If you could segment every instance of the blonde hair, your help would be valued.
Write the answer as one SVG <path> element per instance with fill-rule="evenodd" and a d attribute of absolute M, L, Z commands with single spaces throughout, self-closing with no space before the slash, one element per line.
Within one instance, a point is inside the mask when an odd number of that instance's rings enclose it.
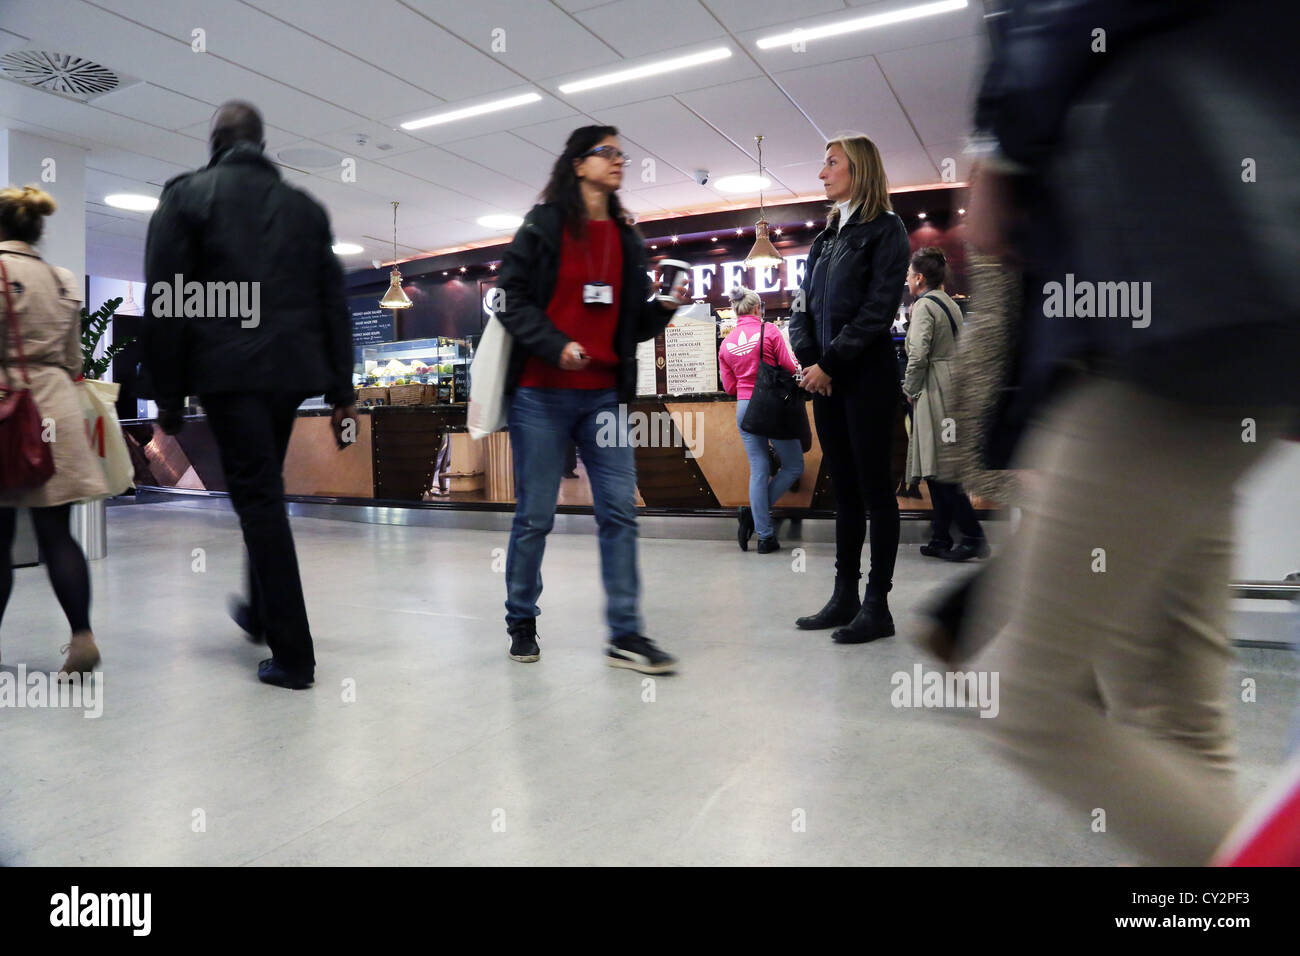
<path fill-rule="evenodd" d="M 43 231 L 44 218 L 56 211 L 57 205 L 50 195 L 36 186 L 29 185 L 20 188 L 11 186 L 0 190 L 0 234 L 4 239 L 21 241 L 32 245 L 39 240 Z"/>
<path fill-rule="evenodd" d="M 755 291 L 738 283 L 728 292 L 728 297 L 736 316 L 755 314 L 761 314 L 762 308 L 762 301 L 760 297 Z"/>
<path fill-rule="evenodd" d="M 872 140 L 864 134 L 850 131 L 838 133 L 826 144 L 826 149 L 838 145 L 844 152 L 849 163 L 850 181 L 849 208 L 861 207 L 860 219 L 865 222 L 872 220 L 882 213 L 892 211 L 892 205 L 889 197 L 888 182 L 879 150 Z M 832 207 L 828 217 L 828 227 L 834 225 L 839 215 L 838 205 Z"/>

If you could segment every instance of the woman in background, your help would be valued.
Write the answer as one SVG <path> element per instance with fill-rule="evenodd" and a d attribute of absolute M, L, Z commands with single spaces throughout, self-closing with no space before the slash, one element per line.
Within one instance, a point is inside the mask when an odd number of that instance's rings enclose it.
<path fill-rule="evenodd" d="M 944 435 L 946 429 L 956 430 L 951 406 L 954 396 L 951 364 L 956 355 L 958 334 L 964 320 L 960 307 L 942 288 L 946 269 L 946 256 L 939 248 L 926 247 L 913 254 L 907 276 L 908 289 L 915 298 L 906 341 L 908 360 L 902 390 L 914 409 L 912 431 L 908 450 L 906 480 L 914 483 L 924 478 L 929 486 L 933 510 L 931 540 L 920 548 L 922 555 L 957 561 L 988 557 L 989 547 L 970 501 L 956 479 L 955 434 Z M 954 519 L 963 537 L 961 544 L 954 547 L 950 529 Z"/>
<path fill-rule="evenodd" d="M 778 551 L 779 546 L 771 516 L 771 506 L 794 485 L 803 471 L 803 454 L 799 439 L 778 440 L 747 432 L 741 427 L 755 383 L 760 362 L 783 367 L 792 373 L 796 372 L 796 362 L 779 330 L 762 320 L 763 304 L 757 292 L 737 285 L 729 293 L 729 300 L 737 318 L 735 327 L 722 343 L 719 353 L 719 365 L 724 391 L 737 398 L 736 422 L 750 466 L 749 494 L 750 506 L 740 508 L 738 542 L 741 549 L 747 552 L 749 539 L 756 531 L 759 537 L 757 549 L 760 554 Z M 768 448 L 770 442 L 780 461 L 780 470 L 772 476 Z"/>
<path fill-rule="evenodd" d="M 49 439 L 56 471 L 45 484 L 15 495 L 0 496 L 0 620 L 3 616 L 13 586 L 12 547 L 16 531 L 16 508 L 29 508 L 49 580 L 72 630 L 62 673 L 89 672 L 100 662 L 90 623 L 91 588 L 86 558 L 70 531 L 71 504 L 110 493 L 88 438 L 76 383 L 82 371 L 79 280 L 68 270 L 46 264 L 33 247 L 41 239 L 45 218 L 57 209 L 52 196 L 35 187 L 0 189 L 0 338 L 5 344 L 0 356 L 0 388 L 30 389 Z"/>

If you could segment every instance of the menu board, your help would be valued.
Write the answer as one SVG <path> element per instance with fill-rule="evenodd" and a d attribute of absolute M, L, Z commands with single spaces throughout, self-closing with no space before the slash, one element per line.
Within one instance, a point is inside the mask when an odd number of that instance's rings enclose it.
<path fill-rule="evenodd" d="M 688 310 L 695 310 L 696 306 L 683 306 L 663 334 L 666 378 L 665 382 L 667 394 L 708 393 L 717 391 L 717 339 L 716 326 L 706 304 L 700 304 L 697 311 L 702 312 L 702 317 L 686 314 Z"/>
<path fill-rule="evenodd" d="M 354 300 L 349 303 L 351 311 L 354 347 L 392 342 L 394 338 L 394 311 L 375 307 L 371 298 L 364 306 Z"/>
<path fill-rule="evenodd" d="M 638 343 L 636 352 L 637 368 L 636 394 L 640 396 L 658 395 L 656 368 L 656 340 L 653 339 Z"/>

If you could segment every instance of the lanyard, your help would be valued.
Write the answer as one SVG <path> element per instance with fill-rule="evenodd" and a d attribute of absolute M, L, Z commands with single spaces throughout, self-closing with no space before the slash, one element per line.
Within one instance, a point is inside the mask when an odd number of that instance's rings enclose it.
<path fill-rule="evenodd" d="M 590 228 L 588 228 L 584 246 L 590 277 L 589 282 L 604 282 L 609 265 L 611 254 L 611 243 L 606 242 L 605 246 L 601 272 L 597 275 L 592 274 L 594 270 L 591 249 L 594 233 Z M 617 240 L 617 228 L 615 237 Z"/>

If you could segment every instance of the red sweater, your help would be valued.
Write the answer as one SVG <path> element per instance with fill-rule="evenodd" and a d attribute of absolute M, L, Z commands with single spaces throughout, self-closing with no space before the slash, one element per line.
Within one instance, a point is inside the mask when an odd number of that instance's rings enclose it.
<path fill-rule="evenodd" d="M 588 221 L 586 238 L 575 241 L 568 229 L 564 230 L 556 285 L 546 313 L 557 329 L 579 344 L 589 357 L 589 365 L 581 371 L 565 371 L 536 356 L 529 356 L 519 382 L 520 387 L 586 389 L 612 389 L 617 387 L 618 361 L 614 341 L 618 319 L 623 262 L 619 228 L 615 220 Z M 612 305 L 583 304 L 583 286 L 594 282 L 605 282 L 611 286 Z"/>

